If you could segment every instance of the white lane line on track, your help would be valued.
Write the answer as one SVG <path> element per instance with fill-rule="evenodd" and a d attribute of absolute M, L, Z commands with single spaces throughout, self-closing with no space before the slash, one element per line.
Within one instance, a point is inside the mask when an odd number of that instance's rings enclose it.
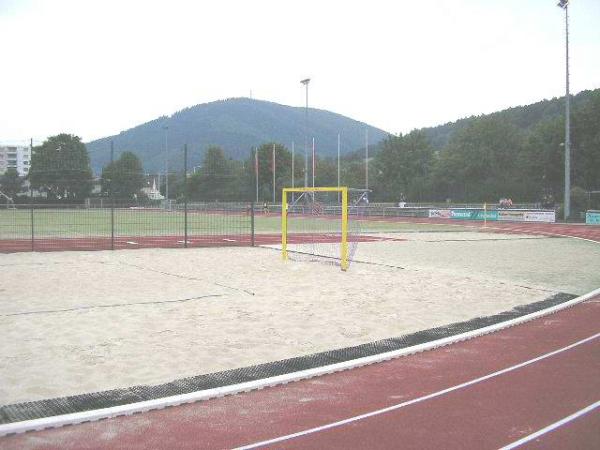
<path fill-rule="evenodd" d="M 405 407 L 441 396 L 458 390 L 499 376 L 556 355 L 586 343 L 600 337 L 600 332 L 594 335 L 576 342 L 572 344 L 523 362 L 489 374 L 433 393 L 391 406 L 320 426 L 294 433 L 238 447 L 236 450 L 251 449 L 284 441 L 319 432 L 338 427 L 354 422 L 400 409 Z"/>
<path fill-rule="evenodd" d="M 599 407 L 600 407 L 600 400 L 592 404 L 546 427 L 519 440 L 509 444 L 501 448 L 500 450 L 510 450 L 529 442 L 562 426 L 586 414 Z"/>

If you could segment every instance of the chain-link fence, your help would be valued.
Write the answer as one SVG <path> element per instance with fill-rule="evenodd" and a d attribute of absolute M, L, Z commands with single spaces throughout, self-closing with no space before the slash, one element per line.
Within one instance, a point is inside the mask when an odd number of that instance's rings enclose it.
<path fill-rule="evenodd" d="M 231 187 L 233 180 L 245 181 L 244 173 L 234 171 L 233 163 L 222 156 L 222 151 L 215 149 L 207 151 L 211 158 L 206 165 L 194 173 L 187 170 L 187 147 L 181 150 L 174 172 L 145 173 L 140 159 L 132 152 L 123 151 L 116 159 L 114 149 L 110 149 L 110 162 L 94 177 L 85 148 L 77 137 L 59 134 L 33 149 L 31 169 L 28 175 L 17 181 L 19 185 L 8 201 L 0 206 L 0 252 L 71 250 L 101 250 L 158 247 L 175 248 L 210 246 L 254 245 L 254 210 L 252 201 L 235 201 L 244 198 L 243 189 L 232 193 Z"/>

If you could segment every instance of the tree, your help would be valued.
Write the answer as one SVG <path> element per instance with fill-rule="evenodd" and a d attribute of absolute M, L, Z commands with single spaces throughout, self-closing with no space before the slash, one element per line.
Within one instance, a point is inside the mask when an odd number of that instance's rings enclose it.
<path fill-rule="evenodd" d="M 383 142 L 381 150 L 376 154 L 373 166 L 374 172 L 374 187 L 378 197 L 384 200 L 397 202 L 400 198 L 400 194 L 404 194 L 407 198 L 413 201 L 421 201 L 429 184 L 427 176 L 430 172 L 434 153 L 424 132 L 415 130 L 406 135 L 390 136 Z"/>
<path fill-rule="evenodd" d="M 142 164 L 138 157 L 132 152 L 127 151 L 122 153 L 119 159 L 111 163 L 102 170 L 102 192 L 114 198 L 131 200 L 136 197 L 145 183 L 145 178 Z"/>
<path fill-rule="evenodd" d="M 572 136 L 573 140 L 572 153 L 573 184 L 578 185 L 588 191 L 600 190 L 600 90 L 595 90 L 589 94 L 589 96 L 584 103 L 574 109 L 572 121 Z"/>
<path fill-rule="evenodd" d="M 523 199 L 529 201 L 538 201 L 545 196 L 550 196 L 559 200 L 563 197 L 564 175 L 564 118 L 557 118 L 540 123 L 532 130 L 526 138 L 523 149 L 518 158 L 518 178 L 521 182 L 522 190 L 521 194 Z M 515 181 L 507 180 L 507 184 Z"/>
<path fill-rule="evenodd" d="M 49 138 L 40 146 L 34 148 L 33 152 L 29 177 L 32 187 L 46 193 L 50 199 L 67 202 L 83 202 L 90 194 L 92 187 L 92 173 L 88 154 L 85 146 L 77 136 L 66 134 L 60 134 Z"/>
<path fill-rule="evenodd" d="M 233 162 L 227 159 L 223 150 L 219 147 L 215 146 L 211 146 L 207 150 L 204 156 L 202 168 L 189 178 L 188 187 L 188 193 L 192 199 L 207 201 L 214 201 L 219 200 L 223 201 L 232 200 L 236 200 L 235 195 L 236 189 L 234 188 L 235 182 L 233 167 Z"/>
<path fill-rule="evenodd" d="M 9 168 L 0 178 L 0 191 L 10 198 L 14 201 L 16 196 L 21 190 L 23 180 L 18 174 L 17 170 L 13 168 Z"/>
<path fill-rule="evenodd" d="M 260 200 L 272 200 L 273 184 L 273 148 L 275 148 L 275 186 L 276 200 L 281 198 L 281 192 L 284 187 L 291 187 L 291 168 L 292 156 L 290 151 L 282 144 L 270 142 L 262 145 L 254 151 L 258 154 L 258 166 L 259 196 Z M 304 163 L 298 155 L 296 155 L 294 169 L 295 186 L 303 185 Z M 253 172 L 250 178 L 253 188 L 255 185 L 255 154 L 254 152 L 246 162 L 246 173 Z"/>
<path fill-rule="evenodd" d="M 497 199 L 504 196 L 516 198 L 521 190 L 517 167 L 517 159 L 523 147 L 523 136 L 520 130 L 503 118 L 494 116 L 475 119 L 465 127 L 454 134 L 445 148 L 441 151 L 434 167 L 433 179 L 439 197 L 457 200 L 483 202 Z"/>

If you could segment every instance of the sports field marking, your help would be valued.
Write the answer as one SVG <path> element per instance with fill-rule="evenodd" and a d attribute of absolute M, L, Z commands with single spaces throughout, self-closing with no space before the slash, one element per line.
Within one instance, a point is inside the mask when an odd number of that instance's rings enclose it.
<path fill-rule="evenodd" d="M 500 450 L 510 450 L 520 446 L 571 422 L 576 419 L 592 411 L 600 406 L 600 400 L 560 420 L 521 439 L 507 445 L 501 448 Z"/>
<path fill-rule="evenodd" d="M 596 334 L 556 350 L 544 354 L 537 357 L 492 373 L 430 394 L 384 408 L 373 411 L 317 427 L 259 442 L 250 444 L 236 448 L 239 450 L 246 449 L 250 449 L 285 441 L 349 424 L 354 422 L 400 409 L 405 407 L 441 396 L 482 382 L 519 369 L 564 352 L 591 341 L 600 337 L 600 333 Z"/>

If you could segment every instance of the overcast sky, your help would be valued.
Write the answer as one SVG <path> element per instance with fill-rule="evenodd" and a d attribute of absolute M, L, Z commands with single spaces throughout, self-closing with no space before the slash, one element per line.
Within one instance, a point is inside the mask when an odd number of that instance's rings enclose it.
<path fill-rule="evenodd" d="M 313 107 L 331 110 L 395 133 L 564 95 L 564 14 L 553 0 L 530 0 L 310 1 L 220 0 L 216 1 L 0 0 L 0 141 L 26 141 L 31 136 L 38 140 L 60 132 L 75 133 L 87 141 L 113 134 L 192 105 L 230 97 L 248 96 L 295 106 L 304 106 L 304 90 L 298 81 L 311 76 L 309 103 Z M 572 92 L 600 87 L 600 0 L 573 0 L 570 7 Z"/>

